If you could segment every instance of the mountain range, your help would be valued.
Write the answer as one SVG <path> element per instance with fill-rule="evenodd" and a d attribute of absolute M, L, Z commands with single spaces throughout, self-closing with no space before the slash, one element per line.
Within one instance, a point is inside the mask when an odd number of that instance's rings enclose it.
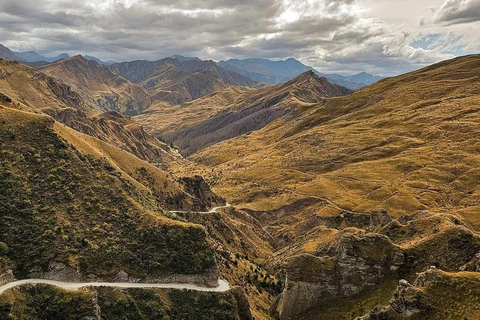
<path fill-rule="evenodd" d="M 332 83 L 340 85 L 353 90 L 357 90 L 361 88 L 374 83 L 382 79 L 381 77 L 372 75 L 365 72 L 349 76 L 344 76 L 337 74 L 327 74 L 321 73 L 311 67 L 305 65 L 294 58 L 290 58 L 283 61 L 274 61 L 266 59 L 260 59 L 250 58 L 241 60 L 233 59 L 218 62 L 217 64 L 224 74 L 228 71 L 244 77 L 252 82 L 257 82 L 271 84 L 277 84 L 286 82 L 306 71 L 311 70 L 321 77 L 325 77 Z M 138 79 L 142 79 L 141 71 L 134 69 L 148 68 L 157 72 L 166 72 L 167 70 L 159 71 L 161 65 L 165 65 L 167 61 L 174 59 L 181 62 L 192 60 L 198 62 L 187 68 L 192 68 L 198 71 L 203 70 L 203 71 L 215 69 L 212 61 L 199 65 L 202 60 L 196 57 L 185 57 L 180 55 L 176 55 L 156 61 L 149 61 L 143 60 L 119 63 L 112 61 L 103 61 L 93 56 L 88 55 L 84 55 L 84 59 L 96 61 L 98 64 L 107 66 L 116 65 L 113 68 L 122 76 L 135 83 L 139 83 Z M 0 44 L 0 58 L 11 60 L 21 61 L 33 67 L 39 67 L 63 59 L 69 58 L 69 54 L 63 53 L 55 57 L 46 57 L 39 54 L 34 51 L 24 52 L 14 52 Z M 154 71 L 147 70 L 146 72 L 153 76 Z M 149 86 L 153 85 L 152 81 Z M 179 99 L 175 102 L 179 103 Z"/>
<path fill-rule="evenodd" d="M 105 65 L 79 55 L 52 62 L 28 62 L 23 55 L 0 46 L 0 206 L 0 319 L 132 319 L 325 320 L 479 319 L 480 253 L 480 145 L 478 137 L 480 118 L 480 55 L 464 56 L 384 80 L 364 73 L 353 76 L 323 75 L 293 59 L 273 61 L 259 59 L 231 60 L 218 63 L 178 55 L 155 61 L 132 61 Z M 79 290 L 65 290 L 50 284 L 30 283 L 3 290 L 5 285 L 28 279 L 44 279 L 73 283 L 109 282 L 116 285 L 130 283 L 139 287 L 86 287 Z M 148 283 L 172 284 L 185 289 L 194 285 L 201 291 L 149 288 Z M 353 89 L 337 84 L 342 81 L 363 86 Z M 228 283 L 226 291 L 215 290 L 220 283 Z"/>
<path fill-rule="evenodd" d="M 330 84 L 325 78 L 320 78 L 310 70 L 285 83 L 254 90 L 228 90 L 198 99 L 188 104 L 184 104 L 173 110 L 159 110 L 153 113 L 138 116 L 134 119 L 146 127 L 154 134 L 178 146 L 182 154 L 188 155 L 215 143 L 260 129 L 276 119 L 299 108 L 323 101 L 327 98 L 351 94 L 352 91 L 337 85 Z M 209 105 L 213 112 L 204 111 L 205 105 Z M 203 117 L 195 117 L 191 116 L 202 113 Z M 164 117 L 166 111 L 170 117 Z M 225 101 L 226 95 L 230 101 Z M 183 119 L 179 119 L 183 115 Z"/>
<path fill-rule="evenodd" d="M 55 62 L 59 60 L 71 58 L 67 53 L 63 53 L 58 55 L 54 57 L 48 57 L 41 55 L 34 51 L 22 52 L 13 52 L 8 48 L 0 44 L 0 59 L 19 61 L 27 63 L 37 63 L 36 65 L 42 65 L 38 63 L 44 63 L 45 64 Z M 85 55 L 84 57 L 88 60 L 93 60 L 102 65 L 107 65 L 115 63 L 114 61 L 107 61 L 105 62 L 93 56 Z"/>
<path fill-rule="evenodd" d="M 327 74 L 321 73 L 293 58 L 282 61 L 273 61 L 266 59 L 257 59 L 252 58 L 240 60 L 233 59 L 221 61 L 217 64 L 226 69 L 238 73 L 252 80 L 272 84 L 276 84 L 286 82 L 304 72 L 309 71 L 315 72 L 318 76 L 327 78 L 331 82 L 343 86 L 352 90 L 356 90 L 376 82 L 383 78 L 371 75 L 364 72 L 362 73 L 350 76 L 344 76 L 336 74 Z"/>

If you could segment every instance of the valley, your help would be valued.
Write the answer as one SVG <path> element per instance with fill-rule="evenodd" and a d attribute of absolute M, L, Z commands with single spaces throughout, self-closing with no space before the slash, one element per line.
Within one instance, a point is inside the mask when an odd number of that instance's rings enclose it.
<path fill-rule="evenodd" d="M 477 296 L 480 267 L 479 173 L 480 55 L 470 55 L 438 63 L 409 73 L 384 79 L 366 74 L 337 77 L 319 72 L 291 59 L 274 63 L 259 59 L 212 61 L 174 55 L 157 61 L 104 62 L 75 55 L 31 66 L 45 58 L 1 48 L 0 71 L 0 319 L 254 319 L 258 320 L 329 319 L 474 319 L 480 315 Z M 458 296 L 451 293 L 462 287 Z"/>

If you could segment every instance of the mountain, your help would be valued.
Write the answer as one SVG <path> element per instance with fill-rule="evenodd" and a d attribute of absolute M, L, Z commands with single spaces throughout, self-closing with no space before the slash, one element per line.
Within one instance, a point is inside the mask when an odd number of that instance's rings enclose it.
<path fill-rule="evenodd" d="M 114 73 L 104 66 L 99 65 L 97 62 L 88 60 L 81 56 L 75 56 L 69 59 L 65 59 L 39 68 L 40 71 L 61 81 L 80 94 L 85 101 L 97 106 L 102 112 L 114 110 L 127 115 L 133 115 L 138 114 L 149 107 L 151 103 L 151 98 L 149 94 L 145 89 L 130 82 Z"/>
<path fill-rule="evenodd" d="M 233 102 L 229 105 L 225 105 L 215 114 L 208 112 L 203 112 L 204 118 L 189 126 L 183 128 L 177 124 L 173 131 L 168 132 L 164 130 L 158 132 L 166 141 L 170 141 L 179 146 L 182 153 L 188 155 L 215 143 L 253 131 L 261 128 L 278 118 L 298 108 L 322 101 L 326 98 L 351 94 L 351 90 L 335 85 L 330 84 L 325 78 L 319 78 L 312 71 L 308 71 L 286 83 L 272 86 L 252 91 L 240 92 Z M 164 126 L 165 122 L 178 120 L 176 116 L 164 117 L 162 111 L 135 118 L 140 123 L 148 127 L 148 123 L 155 127 Z M 192 103 L 179 108 L 179 112 L 189 112 L 193 114 L 201 112 L 205 103 L 201 98 Z"/>
<path fill-rule="evenodd" d="M 85 55 L 84 58 L 88 60 L 92 60 L 96 62 L 101 65 L 110 65 L 116 63 L 116 62 L 111 60 L 107 61 L 103 61 L 98 58 L 97 58 L 93 56 Z"/>
<path fill-rule="evenodd" d="M 15 52 L 16 55 L 20 57 L 23 61 L 28 62 L 49 62 L 49 63 L 57 61 L 62 59 L 66 59 L 70 58 L 69 54 L 63 53 L 55 57 L 47 57 L 40 55 L 34 51 L 30 51 L 28 52 Z"/>
<path fill-rule="evenodd" d="M 294 58 L 290 58 L 284 61 L 273 61 L 266 59 L 257 59 L 252 58 L 243 60 L 233 59 L 225 61 L 221 61 L 217 64 L 224 68 L 243 75 L 258 82 L 263 82 L 272 84 L 276 84 L 286 82 L 304 72 L 313 69 L 304 65 Z"/>
<path fill-rule="evenodd" d="M 38 70 L 29 67 L 20 62 L 14 61 L 0 60 L 0 92 L 15 101 L 35 110 L 40 110 L 44 108 L 60 108 L 73 107 L 86 112 L 98 112 L 98 107 L 91 105 L 82 98 L 80 94 L 74 91 L 67 85 L 56 79 L 46 75 Z"/>
<path fill-rule="evenodd" d="M 381 79 L 380 77 L 364 73 L 347 77 L 335 74 L 323 74 L 293 58 L 282 61 L 273 61 L 266 59 L 257 59 L 251 58 L 242 60 L 236 59 L 232 59 L 225 61 L 221 61 L 217 64 L 226 69 L 237 73 L 257 82 L 263 82 L 271 84 L 276 84 L 286 82 L 304 72 L 309 70 L 314 71 L 317 75 L 325 77 L 332 83 L 346 87 L 353 90 L 356 90 L 371 84 Z"/>
<path fill-rule="evenodd" d="M 0 44 L 0 57 L 1 59 L 17 61 L 22 61 L 23 59 L 17 55 L 8 48 Z"/>
<path fill-rule="evenodd" d="M 59 81 L 21 63 L 12 61 L 0 60 L 0 94 L 10 100 L 12 105 L 21 109 L 46 113 L 62 123 L 80 132 L 90 135 L 114 145 L 133 154 L 142 159 L 154 163 L 163 168 L 171 161 L 178 158 L 178 153 L 146 132 L 130 118 L 113 111 L 100 114 L 98 107 L 83 99 L 81 95 L 74 91 L 68 86 Z"/>
<path fill-rule="evenodd" d="M 347 96 L 332 98 L 301 108 L 279 118 L 259 130 L 214 144 L 188 158 L 196 163 L 191 167 L 208 173 L 208 179 L 215 182 L 214 191 L 251 214 L 275 240 L 276 250 L 269 259 L 269 269 L 285 273 L 289 283 L 271 308 L 279 319 L 350 319 L 352 314 L 363 315 L 380 303 L 401 317 L 406 307 L 420 315 L 428 315 L 429 306 L 440 308 L 431 298 L 444 298 L 444 304 L 455 303 L 455 297 L 449 296 L 439 286 L 460 281 L 469 287 L 478 281 L 462 271 L 473 270 L 480 251 L 478 208 L 479 204 L 478 165 L 480 159 L 477 140 L 480 96 L 479 86 L 480 54 L 447 61 L 401 76 L 385 79 Z M 431 266 L 444 271 L 426 273 L 434 278 L 416 274 L 425 272 Z M 437 314 L 426 319 L 445 318 Z M 405 307 L 397 309 L 398 303 L 406 303 Z M 426 287 L 441 291 L 422 291 Z M 458 302 L 470 309 L 471 304 Z M 459 312 L 461 318 L 469 313 Z M 404 295 L 409 292 L 418 295 Z"/>
<path fill-rule="evenodd" d="M 216 286 L 220 272 L 233 286 L 243 283 L 248 270 L 254 270 L 264 278 L 251 281 L 244 287 L 253 293 L 249 297 L 238 287 L 223 293 L 210 293 L 164 289 L 143 289 L 91 288 L 81 291 L 67 291 L 48 285 L 20 286 L 0 294 L 0 318 L 62 319 L 67 314 L 78 314 L 83 318 L 101 316 L 110 319 L 129 312 L 135 318 L 156 318 L 164 314 L 177 318 L 202 319 L 252 319 L 249 302 L 255 302 L 265 310 L 279 291 L 279 281 L 245 256 L 257 257 L 271 250 L 267 236 L 258 226 L 256 221 L 243 212 L 195 215 L 193 211 L 206 211 L 215 206 L 224 205 L 225 201 L 212 193 L 207 183 L 199 176 L 187 177 L 162 170 L 159 163 L 150 163 L 132 155 L 138 154 L 153 162 L 151 148 L 146 149 L 146 143 L 158 145 L 132 119 L 113 111 L 91 116 L 43 88 L 44 82 L 58 81 L 18 62 L 1 60 L 2 80 L 0 99 L 0 136 L 2 143 L 0 157 L 0 285 L 22 278 L 41 278 L 72 282 L 86 281 L 165 282 L 194 283 L 201 286 Z M 263 319 L 262 312 L 256 308 L 252 311 L 258 319 Z M 135 301 L 135 305 L 123 306 L 124 299 Z M 215 236 L 207 240 L 207 227 Z M 261 284 L 264 289 L 261 297 L 256 296 Z M 15 305 L 6 315 L 5 305 Z M 177 214 L 167 210 L 187 210 Z M 249 229 L 236 230 L 239 224 Z M 199 315 L 198 308 L 207 310 Z M 16 97 L 29 102 L 28 106 Z"/>
<path fill-rule="evenodd" d="M 240 75 L 223 69 L 219 67 L 212 61 L 203 61 L 198 59 L 180 58 L 175 56 L 156 61 L 139 61 L 125 62 L 109 66 L 110 70 L 130 81 L 143 87 L 150 92 L 154 101 L 158 101 L 161 104 L 174 105 L 179 104 L 193 100 L 214 92 L 226 89 L 231 86 L 254 86 L 255 82 Z"/>
<path fill-rule="evenodd" d="M 366 85 L 369 85 L 379 81 L 382 80 L 382 77 L 372 75 L 365 72 L 363 72 L 358 74 L 347 77 L 346 76 L 346 80 L 351 82 L 358 83 L 362 83 Z"/>

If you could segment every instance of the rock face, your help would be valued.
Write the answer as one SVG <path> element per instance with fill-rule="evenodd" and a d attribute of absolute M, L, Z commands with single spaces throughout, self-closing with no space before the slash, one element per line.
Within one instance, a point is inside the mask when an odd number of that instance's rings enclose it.
<path fill-rule="evenodd" d="M 367 287 L 376 285 L 381 278 L 394 273 L 404 262 L 403 252 L 385 236 L 376 234 L 365 234 L 361 235 L 345 234 L 340 239 L 336 249 L 336 255 L 331 257 L 321 257 L 305 254 L 292 258 L 288 263 L 285 289 L 279 297 L 273 307 L 273 311 L 279 320 L 295 319 L 300 315 L 311 309 L 334 299 L 352 296 L 360 292 Z"/>
<path fill-rule="evenodd" d="M 480 253 L 477 253 L 473 259 L 466 264 L 460 268 L 460 271 L 467 271 L 476 272 L 480 272 Z"/>
<path fill-rule="evenodd" d="M 85 275 L 82 274 L 77 270 L 62 263 L 52 262 L 50 264 L 47 272 L 43 272 L 40 270 L 31 270 L 27 278 L 52 280 L 64 282 L 116 282 L 147 283 L 193 283 L 201 286 L 214 287 L 218 286 L 219 272 L 216 266 L 203 273 L 187 275 L 183 274 L 166 274 L 163 276 L 140 278 L 133 277 L 123 270 L 120 270 L 115 276 L 107 277 L 101 277 L 93 274 Z M 15 278 L 8 278 L 8 272 L 5 273 L 5 283 L 13 281 Z M 0 275 L 0 283 L 1 285 L 4 274 Z"/>
<path fill-rule="evenodd" d="M 1 286 L 9 282 L 15 281 L 16 279 L 13 274 L 12 267 L 13 269 L 13 264 L 11 260 L 5 257 L 0 256 L 0 286 Z"/>
<path fill-rule="evenodd" d="M 122 115 L 115 111 L 110 111 L 90 118 L 84 111 L 71 108 L 57 109 L 50 108 L 41 110 L 58 121 L 82 133 L 92 136 L 116 146 L 133 154 L 143 160 L 154 163 L 164 169 L 166 168 L 166 164 L 178 158 L 178 154 L 165 144 L 155 138 L 144 131 L 143 127 L 134 122 L 130 117 Z"/>
<path fill-rule="evenodd" d="M 192 177 L 181 177 L 179 182 L 183 185 L 186 194 L 191 195 L 194 200 L 193 208 L 183 208 L 186 210 L 203 211 L 207 211 L 209 207 L 219 206 L 225 204 L 225 200 L 213 192 L 207 182 L 200 176 L 196 176 Z M 177 197 L 168 199 L 167 204 L 169 208 L 174 208 L 179 207 L 179 203 L 181 203 L 183 199 Z"/>
<path fill-rule="evenodd" d="M 356 319 L 359 320 L 383 320 L 406 319 L 410 319 L 416 315 L 422 314 L 430 308 L 423 301 L 423 295 L 422 291 L 406 281 L 407 280 L 400 280 L 399 285 L 395 292 L 393 297 L 388 306 L 384 307 L 376 307 L 366 315 Z"/>

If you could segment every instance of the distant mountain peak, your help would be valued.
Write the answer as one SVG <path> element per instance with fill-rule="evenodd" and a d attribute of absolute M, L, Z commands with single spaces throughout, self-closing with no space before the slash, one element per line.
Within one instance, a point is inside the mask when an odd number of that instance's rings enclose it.
<path fill-rule="evenodd" d="M 21 61 L 25 61 L 22 58 L 15 54 L 15 53 L 5 46 L 1 44 L 0 45 L 0 58 L 7 60 Z"/>

